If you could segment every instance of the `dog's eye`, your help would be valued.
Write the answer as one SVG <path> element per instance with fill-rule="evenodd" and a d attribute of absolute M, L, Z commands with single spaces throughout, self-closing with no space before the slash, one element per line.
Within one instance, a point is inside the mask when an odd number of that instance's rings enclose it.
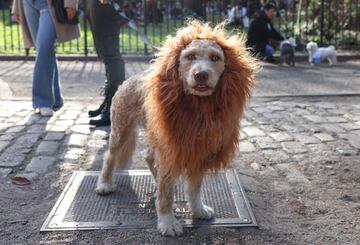
<path fill-rule="evenodd" d="M 210 57 L 211 61 L 216 62 L 220 60 L 221 58 L 217 55 L 213 55 Z"/>
<path fill-rule="evenodd" d="M 190 60 L 196 60 L 196 56 L 194 54 L 190 54 L 186 57 Z"/>

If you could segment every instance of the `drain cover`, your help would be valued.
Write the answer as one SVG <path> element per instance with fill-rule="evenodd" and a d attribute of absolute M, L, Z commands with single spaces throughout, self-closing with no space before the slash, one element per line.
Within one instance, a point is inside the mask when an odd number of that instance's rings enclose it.
<path fill-rule="evenodd" d="M 130 170 L 115 173 L 114 178 L 117 187 L 117 191 L 107 196 L 98 196 L 94 191 L 100 171 L 78 171 L 74 173 L 43 225 L 40 231 L 69 230 L 84 230 L 130 228 L 146 228 L 155 227 L 156 222 L 155 199 L 154 201 L 155 188 L 152 176 L 150 172 L 146 170 Z M 217 175 L 206 175 L 202 189 L 202 196 L 206 204 L 214 208 L 215 212 L 215 218 L 207 221 L 193 220 L 187 206 L 182 180 L 176 188 L 174 209 L 176 215 L 181 221 L 185 227 L 200 226 L 252 227 L 257 225 L 244 191 L 239 180 L 238 173 L 234 170 L 228 170 Z"/>

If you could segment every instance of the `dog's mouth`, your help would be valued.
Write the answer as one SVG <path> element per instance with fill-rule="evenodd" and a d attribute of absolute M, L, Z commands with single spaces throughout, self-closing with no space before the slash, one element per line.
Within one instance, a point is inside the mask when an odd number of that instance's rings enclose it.
<path fill-rule="evenodd" d="M 208 91 L 212 89 L 212 88 L 205 84 L 201 84 L 197 85 L 193 87 L 192 88 L 197 91 L 202 92 Z"/>

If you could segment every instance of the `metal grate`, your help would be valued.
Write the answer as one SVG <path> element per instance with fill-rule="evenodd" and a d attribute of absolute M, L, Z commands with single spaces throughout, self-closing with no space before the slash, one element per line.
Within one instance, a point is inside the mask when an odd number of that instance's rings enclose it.
<path fill-rule="evenodd" d="M 106 196 L 98 196 L 94 191 L 99 173 L 98 171 L 78 171 L 74 173 L 42 227 L 40 231 L 65 230 L 81 230 L 104 229 L 131 228 L 146 228 L 155 227 L 156 223 L 155 198 L 155 186 L 150 172 L 143 170 L 130 170 L 116 173 L 114 177 L 117 189 L 113 194 Z M 184 180 L 180 181 L 176 188 L 174 209 L 176 215 L 186 227 L 199 226 L 229 226 L 233 227 L 250 226 L 257 226 L 255 219 L 253 215 L 238 177 L 238 173 L 234 170 L 229 170 L 215 175 L 206 174 L 201 195 L 206 203 L 215 209 L 215 218 L 211 220 L 199 221 L 201 220 L 193 220 L 187 206 L 187 200 L 184 191 Z"/>

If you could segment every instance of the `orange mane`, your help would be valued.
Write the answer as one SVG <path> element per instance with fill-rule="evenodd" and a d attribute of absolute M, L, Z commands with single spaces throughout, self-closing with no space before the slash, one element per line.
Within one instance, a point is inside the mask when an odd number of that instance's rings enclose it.
<path fill-rule="evenodd" d="M 190 21 L 186 27 L 178 30 L 175 36 L 169 36 L 157 55 L 156 59 L 149 70 L 145 84 L 147 93 L 145 99 L 145 104 L 147 115 L 147 136 L 151 145 L 159 151 L 161 159 L 158 163 L 166 165 L 167 170 L 177 175 L 186 172 L 190 179 L 195 179 L 207 170 L 216 171 L 227 166 L 234 156 L 239 142 L 240 120 L 245 107 L 246 101 L 255 82 L 254 76 L 257 66 L 246 50 L 243 39 L 237 35 L 232 35 L 226 32 L 223 23 L 213 28 L 206 24 L 196 21 Z M 206 39 L 215 41 L 222 49 L 225 55 L 225 69 L 212 96 L 205 96 L 185 95 L 183 88 L 183 83 L 179 79 L 178 69 L 179 65 L 179 57 L 182 49 L 196 39 Z"/>

